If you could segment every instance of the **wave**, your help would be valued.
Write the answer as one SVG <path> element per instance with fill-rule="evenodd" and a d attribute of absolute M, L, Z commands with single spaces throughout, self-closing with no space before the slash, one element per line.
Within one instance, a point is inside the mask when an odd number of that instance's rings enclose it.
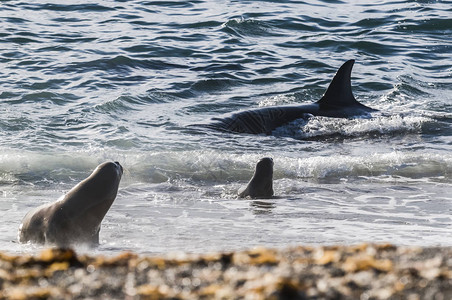
<path fill-rule="evenodd" d="M 263 21 L 252 19 L 247 19 L 243 18 L 233 18 L 222 24 L 222 30 L 230 34 L 241 37 L 245 36 L 252 37 L 258 37 L 275 36 L 279 35 L 272 26 Z"/>
<path fill-rule="evenodd" d="M 111 100 L 108 100 L 100 104 L 94 105 L 94 111 L 100 113 L 120 113 L 132 111 L 137 111 L 141 110 L 141 106 L 149 104 L 161 104 L 170 102 L 174 101 L 174 97 L 168 93 L 153 91 L 140 95 L 123 95 Z"/>
<path fill-rule="evenodd" d="M 119 55 L 109 58 L 102 58 L 89 61 L 82 61 L 71 63 L 66 66 L 62 67 L 58 72 L 77 72 L 75 73 L 91 72 L 97 70 L 105 70 L 112 71 L 110 70 L 122 71 L 127 73 L 129 69 L 137 68 L 141 68 L 155 70 L 163 70 L 171 68 L 186 68 L 186 66 L 179 65 L 167 62 L 162 60 L 150 59 L 134 59 L 124 55 Z"/>
<path fill-rule="evenodd" d="M 27 4 L 22 6 L 27 9 L 36 10 L 44 10 L 60 12 L 96 12 L 115 11 L 117 8 L 109 7 L 97 4 L 59 4 L 47 3 L 45 4 Z"/>
<path fill-rule="evenodd" d="M 88 176 L 97 165 L 108 160 L 120 161 L 125 170 L 124 181 L 129 184 L 138 182 L 149 183 L 159 183 L 178 180 L 194 182 L 201 184 L 223 184 L 229 182 L 246 181 L 251 178 L 256 163 L 264 154 L 240 154 L 211 150 L 177 151 L 143 152 L 108 151 L 100 149 L 87 149 L 76 152 L 24 152 L 19 153 L 3 149 L 0 158 L 0 184 L 17 184 L 40 185 L 57 184 L 78 181 Z M 390 177 L 394 180 L 415 180 L 439 182 L 452 182 L 452 155 L 421 153 L 410 153 L 394 151 L 387 153 L 374 153 L 366 155 L 341 155 L 293 157 L 278 155 L 272 155 L 275 162 L 274 180 L 285 179 L 323 180 L 335 182 L 344 178 L 353 179 L 364 178 L 369 181 L 387 181 Z"/>

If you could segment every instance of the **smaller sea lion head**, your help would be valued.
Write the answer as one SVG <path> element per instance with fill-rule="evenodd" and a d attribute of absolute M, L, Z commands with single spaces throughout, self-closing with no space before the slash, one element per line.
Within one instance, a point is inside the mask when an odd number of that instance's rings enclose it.
<path fill-rule="evenodd" d="M 274 164 L 272 158 L 266 157 L 261 159 L 260 159 L 256 166 L 254 174 L 248 185 L 245 190 L 239 193 L 239 197 L 262 198 L 270 198 L 274 195 L 273 188 L 273 166 Z"/>
<path fill-rule="evenodd" d="M 255 176 L 258 175 L 259 175 L 272 178 L 273 172 L 273 167 L 274 163 L 272 158 L 268 157 L 263 157 L 265 158 L 260 159 L 258 163 L 256 165 Z"/>

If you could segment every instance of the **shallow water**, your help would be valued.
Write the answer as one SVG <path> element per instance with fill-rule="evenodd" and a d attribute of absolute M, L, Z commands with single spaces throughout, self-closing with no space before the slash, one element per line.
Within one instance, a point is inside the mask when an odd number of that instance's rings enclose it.
<path fill-rule="evenodd" d="M 32 208 L 57 199 L 90 173 L 100 163 L 107 160 L 119 160 L 125 170 L 117 198 L 104 220 L 101 232 L 101 245 L 96 251 L 109 254 L 125 250 L 149 253 L 243 249 L 259 245 L 278 247 L 296 244 L 322 244 L 372 242 L 389 242 L 401 245 L 452 245 L 452 115 L 451 111 L 452 69 L 452 6 L 450 1 L 308 1 L 101 1 L 94 4 L 82 2 L 3 1 L 0 5 L 0 196 L 1 229 L 0 250 L 11 252 L 34 251 L 40 247 L 16 243 L 17 229 L 25 213 Z M 363 104 L 381 110 L 368 118 L 340 119 L 316 117 L 307 121 L 299 120 L 278 129 L 271 136 L 221 133 L 188 125 L 206 123 L 211 118 L 242 110 L 275 105 L 312 103 L 320 98 L 340 65 L 351 57 L 356 60 L 352 76 L 354 96 Z M 273 157 L 275 163 L 274 184 L 276 198 L 256 201 L 236 199 L 237 190 L 245 185 L 252 175 L 255 163 L 263 156 Z"/>

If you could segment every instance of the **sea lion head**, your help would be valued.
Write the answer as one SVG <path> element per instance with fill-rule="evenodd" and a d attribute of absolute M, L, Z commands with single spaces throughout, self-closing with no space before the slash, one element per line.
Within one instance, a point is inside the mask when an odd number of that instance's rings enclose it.
<path fill-rule="evenodd" d="M 256 167 L 255 172 L 253 177 L 256 176 L 260 176 L 272 179 L 274 162 L 273 163 L 273 159 L 269 157 L 263 157 L 256 165 Z"/>
<path fill-rule="evenodd" d="M 256 165 L 255 171 L 253 176 L 245 190 L 238 195 L 241 197 L 262 198 L 271 198 L 273 195 L 273 187 L 272 183 L 273 179 L 273 159 L 269 157 L 265 157 L 260 160 Z"/>
<path fill-rule="evenodd" d="M 101 199 L 107 199 L 115 198 L 118 190 L 119 185 L 123 172 L 123 167 L 117 162 L 105 162 L 96 167 L 89 177 L 84 180 L 74 187 L 67 195 L 69 195 L 73 191 L 83 190 L 88 193 L 93 197 L 97 198 L 97 202 Z"/>

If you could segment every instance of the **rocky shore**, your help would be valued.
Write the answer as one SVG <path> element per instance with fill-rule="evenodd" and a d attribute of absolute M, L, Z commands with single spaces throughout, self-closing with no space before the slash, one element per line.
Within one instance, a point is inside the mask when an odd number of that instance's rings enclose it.
<path fill-rule="evenodd" d="M 35 256 L 13 256 L 0 253 L 0 299 L 189 299 L 414 299 L 452 299 L 452 247 L 427 248 L 364 244 L 355 246 L 294 247 L 280 250 L 261 248 L 245 251 L 197 255 L 193 254 L 175 254 L 163 256 L 147 257 L 125 252 L 115 257 L 77 255 L 74 251 L 66 249 L 48 249 Z"/>

